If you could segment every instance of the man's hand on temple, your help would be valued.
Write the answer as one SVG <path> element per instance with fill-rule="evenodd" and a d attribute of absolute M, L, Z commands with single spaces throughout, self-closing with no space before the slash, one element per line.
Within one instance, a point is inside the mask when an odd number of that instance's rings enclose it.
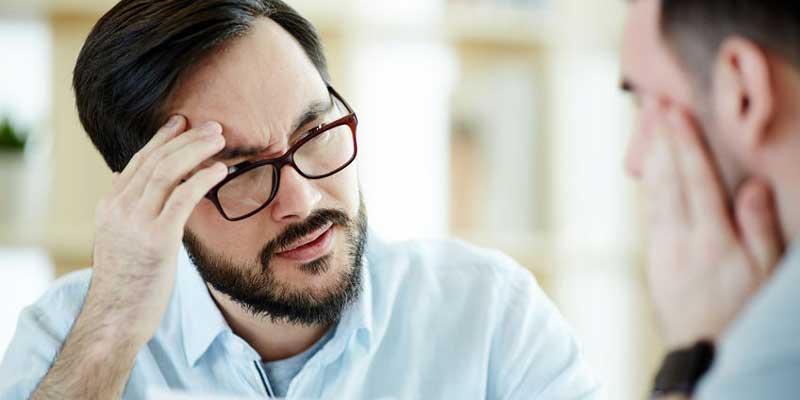
<path fill-rule="evenodd" d="M 58 357 L 32 397 L 38 399 L 117 398 L 121 396 L 139 350 L 155 333 L 167 308 L 175 279 L 175 266 L 186 222 L 194 209 L 208 191 L 225 177 L 228 170 L 218 163 L 203 168 L 203 163 L 225 147 L 219 123 L 208 123 L 199 128 L 186 131 L 186 118 L 176 116 L 133 158 L 122 173 L 115 177 L 112 190 L 98 205 L 96 215 L 97 238 L 94 247 L 92 280 L 84 305 Z"/>

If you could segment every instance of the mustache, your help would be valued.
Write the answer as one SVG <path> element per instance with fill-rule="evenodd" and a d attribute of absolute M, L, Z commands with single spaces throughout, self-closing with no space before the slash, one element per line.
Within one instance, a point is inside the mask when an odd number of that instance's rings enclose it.
<path fill-rule="evenodd" d="M 261 262 L 265 269 L 277 250 L 284 248 L 312 233 L 324 227 L 330 223 L 334 226 L 346 227 L 350 225 L 351 221 L 350 217 L 343 211 L 334 209 L 323 209 L 314 211 L 306 220 L 288 225 L 278 236 L 267 243 L 261 252 L 259 257 Z"/>

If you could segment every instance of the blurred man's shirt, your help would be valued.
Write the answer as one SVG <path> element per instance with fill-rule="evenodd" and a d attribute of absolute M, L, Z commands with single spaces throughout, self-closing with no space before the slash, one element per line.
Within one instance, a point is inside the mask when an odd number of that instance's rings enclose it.
<path fill-rule="evenodd" d="M 729 400 L 762 399 L 779 400 L 800 398 L 800 242 L 795 242 L 770 281 L 753 300 L 719 343 L 719 350 L 711 371 L 702 381 L 699 392 L 699 399 L 724 399 Z"/>

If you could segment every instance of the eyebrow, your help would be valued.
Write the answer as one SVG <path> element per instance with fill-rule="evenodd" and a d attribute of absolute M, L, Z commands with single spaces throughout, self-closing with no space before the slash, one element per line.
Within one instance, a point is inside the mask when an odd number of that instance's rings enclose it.
<path fill-rule="evenodd" d="M 328 101 L 317 101 L 310 103 L 295 121 L 290 132 L 294 133 L 302 127 L 318 119 L 330 111 L 335 105 L 330 95 Z M 254 157 L 264 152 L 267 148 L 263 147 L 236 147 L 234 148 L 226 148 L 216 155 L 214 159 L 220 161 L 227 161 L 240 158 Z"/>

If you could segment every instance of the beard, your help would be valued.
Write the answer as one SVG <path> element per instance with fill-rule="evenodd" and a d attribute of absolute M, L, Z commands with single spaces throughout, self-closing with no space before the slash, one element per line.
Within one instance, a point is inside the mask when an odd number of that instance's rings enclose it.
<path fill-rule="evenodd" d="M 204 281 L 231 299 L 254 316 L 269 318 L 273 321 L 308 326 L 333 324 L 339 320 L 345 309 L 357 299 L 360 293 L 363 262 L 367 232 L 367 221 L 365 205 L 362 198 L 357 217 L 353 219 L 341 210 L 329 209 L 317 210 L 304 221 L 287 226 L 282 233 L 265 245 L 257 258 L 256 265 L 238 265 L 231 260 L 214 254 L 193 234 L 187 229 L 184 234 L 183 242 L 189 256 Z M 296 288 L 289 284 L 277 280 L 270 266 L 270 262 L 276 251 L 324 227 L 331 222 L 332 228 L 341 227 L 345 234 L 345 267 L 321 293 L 314 293 Z M 299 266 L 300 270 L 309 275 L 323 274 L 333 267 L 333 253 L 319 259 Z"/>

